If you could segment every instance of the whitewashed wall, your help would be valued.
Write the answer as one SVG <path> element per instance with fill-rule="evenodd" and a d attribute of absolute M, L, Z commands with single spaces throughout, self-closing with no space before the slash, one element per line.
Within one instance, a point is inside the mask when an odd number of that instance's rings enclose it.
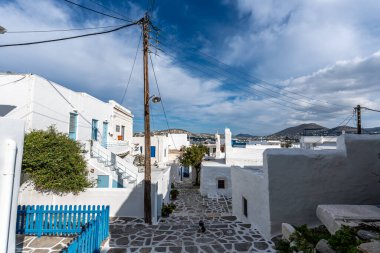
<path fill-rule="evenodd" d="M 77 195 L 67 194 L 62 196 L 53 194 L 40 193 L 29 189 L 23 189 L 19 196 L 19 204 L 22 205 L 110 205 L 110 216 L 133 217 L 143 217 L 144 212 L 143 203 L 144 188 L 141 183 L 138 187 L 132 188 L 91 188 Z M 156 205 L 155 185 L 152 185 L 152 206 L 155 207 Z M 153 211 L 155 218 L 156 216 L 156 211 Z"/>
<path fill-rule="evenodd" d="M 200 192 L 202 196 L 224 195 L 225 196 L 231 197 L 232 191 L 231 170 L 234 169 L 229 166 L 224 164 L 223 161 L 217 160 L 211 161 L 203 161 L 200 176 Z M 218 189 L 218 179 L 225 180 L 225 189 Z"/>
<path fill-rule="evenodd" d="M 233 215 L 237 217 L 241 222 L 252 224 L 259 229 L 262 234 L 269 238 L 271 233 L 269 223 L 270 225 L 270 213 L 268 185 L 268 180 L 262 170 L 258 168 L 254 169 L 253 168 L 249 169 L 235 167 L 234 169 L 231 169 L 232 193 Z M 246 217 L 243 213 L 243 197 L 247 199 L 248 209 L 248 214 Z"/>
<path fill-rule="evenodd" d="M 190 144 L 188 140 L 188 135 L 186 134 L 168 134 L 168 138 L 169 142 L 168 144 L 170 149 L 174 149 L 179 150 L 184 146 L 186 147 L 190 146 Z"/>
<path fill-rule="evenodd" d="M 110 205 L 110 216 L 133 217 L 143 217 L 144 213 L 144 208 L 143 204 L 144 196 L 144 183 L 143 181 L 135 187 L 123 188 L 90 188 L 76 195 L 71 194 L 59 195 L 36 192 L 31 186 L 24 184 L 19 194 L 18 203 L 21 205 Z M 171 168 L 163 168 L 161 169 L 154 169 L 152 172 L 152 216 L 155 220 L 160 216 L 162 203 L 167 203 L 169 201 L 170 181 Z"/>
<path fill-rule="evenodd" d="M 225 164 L 233 166 L 259 166 L 263 164 L 263 154 L 266 149 L 274 149 L 281 148 L 280 145 L 250 145 L 246 148 L 236 148 L 232 147 L 232 134 L 229 128 L 225 128 Z"/>
<path fill-rule="evenodd" d="M 165 135 L 153 135 L 155 136 L 151 136 L 151 146 L 155 146 L 156 147 L 155 152 L 156 152 L 155 157 L 150 158 L 152 163 L 158 162 L 156 163 L 160 164 L 165 164 L 169 162 L 169 142 L 170 144 L 169 138 Z M 132 146 L 137 147 L 137 149 L 136 153 L 140 154 L 140 147 L 142 147 L 142 154 L 145 154 L 145 141 L 144 137 L 133 137 Z"/>
<path fill-rule="evenodd" d="M 17 200 L 19 192 L 24 140 L 24 122 L 14 119 L 0 118 L 0 201 L 1 205 L 0 214 L 0 235 L 1 241 L 0 252 L 15 252 L 16 238 L 15 240 L 16 230 L 17 208 Z M 15 153 L 8 149 L 12 147 L 12 143 L 15 144 Z"/>
<path fill-rule="evenodd" d="M 380 187 L 379 178 L 373 175 L 380 174 L 380 136 L 354 135 L 343 135 L 338 138 L 338 147 L 336 151 L 320 151 L 297 149 L 270 149 L 264 152 L 263 173 L 248 173 L 240 169 L 232 171 L 234 213 L 240 220 L 245 220 L 241 213 L 241 195 L 246 194 L 249 203 L 270 212 L 261 219 L 254 216 L 258 209 L 248 210 L 254 214 L 246 220 L 256 225 L 264 235 L 268 238 L 280 232 L 282 222 L 298 225 L 305 224 L 314 225 L 319 223 L 315 213 L 319 204 L 379 204 Z M 255 195 L 254 191 L 261 194 Z"/>

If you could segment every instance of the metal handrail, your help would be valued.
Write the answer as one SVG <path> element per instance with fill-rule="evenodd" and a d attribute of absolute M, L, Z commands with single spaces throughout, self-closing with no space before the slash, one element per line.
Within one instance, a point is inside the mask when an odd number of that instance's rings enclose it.
<path fill-rule="evenodd" d="M 134 180 L 137 180 L 137 173 L 135 173 L 132 171 L 125 165 L 120 162 L 121 158 L 120 158 L 115 154 L 107 150 L 107 151 L 101 149 L 105 149 L 104 148 L 94 143 L 94 145 L 92 145 L 91 153 L 92 157 L 95 152 L 102 160 L 103 157 L 104 162 L 109 166 L 111 166 L 115 169 L 113 170 L 118 170 L 118 168 L 130 176 L 133 177 Z M 115 158 L 115 161 L 112 161 L 112 156 L 116 157 Z M 127 163 L 126 160 L 125 163 Z"/>

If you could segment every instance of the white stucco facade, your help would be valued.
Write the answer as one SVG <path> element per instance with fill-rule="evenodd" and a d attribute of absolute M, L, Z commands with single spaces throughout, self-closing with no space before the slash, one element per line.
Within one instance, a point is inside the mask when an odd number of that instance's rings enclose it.
<path fill-rule="evenodd" d="M 253 143 L 245 148 L 239 147 L 232 147 L 232 134 L 229 128 L 225 128 L 225 153 L 221 153 L 220 148 L 220 138 L 218 134 L 216 134 L 216 142 L 214 146 L 217 147 L 214 156 L 219 158 L 208 161 L 203 161 L 201 170 L 200 179 L 201 184 L 200 187 L 200 191 L 203 196 L 214 195 L 220 195 L 231 196 L 233 184 L 231 181 L 231 172 L 239 167 L 256 166 L 263 166 L 263 154 L 266 149 L 277 149 L 281 148 L 279 143 Z M 223 189 L 218 187 L 218 181 L 225 178 L 225 184 Z"/>
<path fill-rule="evenodd" d="M 323 150 L 335 150 L 337 146 L 337 136 L 301 136 L 300 141 L 300 148 L 304 149 Z"/>
<path fill-rule="evenodd" d="M 5 117 L 25 120 L 26 127 L 26 131 L 30 131 L 34 129 L 46 130 L 48 126 L 55 125 L 58 131 L 71 135 L 75 139 L 79 141 L 87 141 L 91 139 L 96 139 L 100 142 L 105 142 L 108 146 L 113 147 L 117 144 L 125 147 L 124 152 L 128 150 L 133 132 L 133 116 L 130 111 L 112 100 L 107 103 L 100 100 L 86 93 L 71 90 L 37 75 L 31 74 L 0 74 L 0 85 L 7 83 L 7 85 L 0 87 L 0 106 L 14 106 L 15 108 L 3 116 Z M 95 128 L 97 129 L 96 134 L 92 133 Z M 21 80 L 13 83 L 9 83 L 10 82 L 21 79 Z M 124 132 L 120 131 L 124 128 Z"/>
<path fill-rule="evenodd" d="M 0 201 L 1 205 L 0 212 L 0 239 L 1 243 L 0 248 L 0 252 L 15 252 L 16 241 L 15 234 L 16 236 L 17 202 L 19 191 L 24 143 L 24 122 L 20 120 L 0 118 Z"/>
<path fill-rule="evenodd" d="M 200 188 L 200 192 L 202 196 L 213 196 L 222 195 L 226 196 L 231 197 L 232 193 L 231 172 L 231 166 L 225 164 L 224 159 L 214 159 L 216 160 L 204 161 L 203 160 L 200 175 L 201 181 Z M 224 181 L 223 186 L 218 184 L 219 179 Z"/>
<path fill-rule="evenodd" d="M 190 143 L 188 140 L 188 135 L 186 134 L 167 134 L 167 136 L 169 140 L 169 149 L 172 150 L 179 150 L 183 147 L 187 147 L 191 144 Z"/>
<path fill-rule="evenodd" d="M 151 160 L 152 164 L 156 163 L 160 165 L 161 165 L 165 164 L 169 162 L 169 158 L 170 142 L 169 137 L 165 135 L 153 135 L 155 136 L 151 136 Z M 134 148 L 134 154 L 140 154 L 144 155 L 145 153 L 145 137 L 133 137 L 132 145 Z"/>
<path fill-rule="evenodd" d="M 262 168 L 256 168 L 252 170 L 238 168 L 231 170 L 232 178 L 232 185 L 233 213 L 239 220 L 253 224 L 269 239 L 280 232 L 282 222 L 298 225 L 304 224 L 315 225 L 319 223 L 315 213 L 318 205 L 323 204 L 379 204 L 380 185 L 377 178 L 374 174 L 380 174 L 380 136 L 352 135 L 343 135 L 338 138 L 337 150 L 322 151 L 297 149 L 270 149 L 264 152 L 264 162 Z M 248 208 L 248 214 L 246 217 L 242 212 L 242 197 L 247 198 Z"/>

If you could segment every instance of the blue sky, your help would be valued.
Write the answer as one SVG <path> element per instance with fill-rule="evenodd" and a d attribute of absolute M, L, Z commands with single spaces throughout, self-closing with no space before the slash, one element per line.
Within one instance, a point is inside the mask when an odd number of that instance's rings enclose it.
<path fill-rule="evenodd" d="M 159 44 L 152 43 L 162 49 L 152 56 L 161 93 L 171 127 L 185 129 L 196 132 L 221 132 L 226 127 L 230 127 L 233 133 L 269 134 L 296 124 L 313 122 L 329 127 L 335 127 L 352 114 L 352 108 L 358 104 L 376 109 L 380 109 L 380 52 L 380 2 L 369 0 L 362 1 L 348 0 L 288 0 L 244 0 L 202 1 L 156 0 L 152 16 L 153 23 L 162 30 L 158 37 Z M 0 71 L 8 71 L 39 74 L 74 90 L 86 92 L 105 101 L 112 99 L 120 102 L 130 73 L 140 34 L 140 28 L 136 26 L 111 34 L 69 41 L 32 46 L 0 49 Z M 43 30 L 118 25 L 124 22 L 83 10 L 62 0 L 10 1 L 0 0 L 0 24 L 10 31 L 31 30 Z M 135 114 L 135 131 L 141 131 L 143 125 L 142 105 L 142 57 L 140 48 L 124 105 Z M 122 1 L 74 0 L 73 1 L 103 12 L 117 15 L 94 3 L 99 3 L 134 20 L 141 18 L 146 9 L 148 1 Z M 0 36 L 0 44 L 47 39 L 81 34 L 87 31 L 72 31 L 74 32 L 6 34 Z M 161 105 L 153 104 L 152 109 L 152 129 L 167 129 Z M 380 126 L 380 114 L 363 111 L 363 127 Z M 152 71 L 150 78 L 152 94 L 158 94 Z M 347 125 L 354 125 L 353 118 Z"/>

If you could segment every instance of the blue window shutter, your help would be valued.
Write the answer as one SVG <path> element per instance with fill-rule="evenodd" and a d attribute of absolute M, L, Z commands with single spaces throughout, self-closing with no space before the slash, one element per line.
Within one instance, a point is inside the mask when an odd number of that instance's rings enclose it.
<path fill-rule="evenodd" d="M 109 176 L 107 175 L 98 175 L 98 183 L 97 187 L 100 188 L 108 188 L 109 186 Z"/>
<path fill-rule="evenodd" d="M 156 147 L 155 146 L 151 146 L 151 157 L 156 157 Z"/>

